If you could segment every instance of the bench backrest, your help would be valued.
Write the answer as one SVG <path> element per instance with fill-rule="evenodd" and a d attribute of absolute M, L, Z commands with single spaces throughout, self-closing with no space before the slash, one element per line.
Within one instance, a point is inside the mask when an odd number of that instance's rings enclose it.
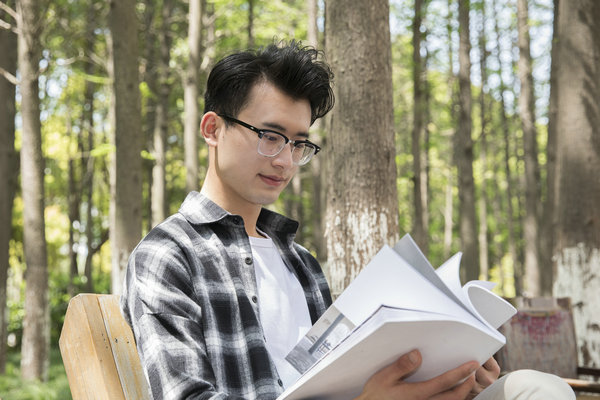
<path fill-rule="evenodd" d="M 74 400 L 87 399 L 126 400 L 150 398 L 147 381 L 143 373 L 132 332 L 120 312 L 119 305 L 119 297 L 115 295 L 81 294 L 70 299 L 59 341 L 59 345 L 71 391 Z"/>

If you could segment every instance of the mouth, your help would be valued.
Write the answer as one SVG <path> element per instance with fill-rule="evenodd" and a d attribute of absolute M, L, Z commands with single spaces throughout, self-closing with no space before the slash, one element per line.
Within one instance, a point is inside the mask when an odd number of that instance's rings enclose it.
<path fill-rule="evenodd" d="M 273 175 L 267 175 L 259 174 L 260 179 L 268 185 L 270 186 L 277 187 L 285 184 L 287 180 L 284 178 L 279 176 Z"/>

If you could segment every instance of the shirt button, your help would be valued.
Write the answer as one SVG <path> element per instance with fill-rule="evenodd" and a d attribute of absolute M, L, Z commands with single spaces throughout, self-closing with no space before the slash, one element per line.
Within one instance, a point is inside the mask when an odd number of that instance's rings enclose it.
<path fill-rule="evenodd" d="M 251 265 L 253 262 L 253 261 L 252 257 L 246 257 L 245 260 L 244 260 L 247 265 Z"/>
<path fill-rule="evenodd" d="M 278 379 L 278 382 L 279 386 L 283 387 L 283 383 L 281 379 Z"/>
<path fill-rule="evenodd" d="M 257 303 L 258 299 L 257 300 L 257 296 L 252 296 L 252 302 Z"/>

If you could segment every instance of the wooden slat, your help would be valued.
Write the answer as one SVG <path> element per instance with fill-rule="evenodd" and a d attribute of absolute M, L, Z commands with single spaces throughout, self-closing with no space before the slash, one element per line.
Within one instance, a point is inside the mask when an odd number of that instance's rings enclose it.
<path fill-rule="evenodd" d="M 106 330 L 111 346 L 113 356 L 125 398 L 129 400 L 145 399 L 149 399 L 148 386 L 145 376 L 143 372 L 137 351 L 134 338 L 131 329 L 121 314 L 119 306 L 119 297 L 115 295 L 104 295 L 97 297 L 103 317 Z"/>
<path fill-rule="evenodd" d="M 98 399 L 103 400 L 125 400 L 121 386 L 109 340 L 96 294 L 82 294 L 73 298 L 69 303 L 63 327 L 59 341 L 59 345 L 71 391 L 74 400 Z"/>
<path fill-rule="evenodd" d="M 600 393 L 600 383 L 583 380 L 579 379 L 565 378 L 563 379 L 575 390 L 579 392 Z"/>

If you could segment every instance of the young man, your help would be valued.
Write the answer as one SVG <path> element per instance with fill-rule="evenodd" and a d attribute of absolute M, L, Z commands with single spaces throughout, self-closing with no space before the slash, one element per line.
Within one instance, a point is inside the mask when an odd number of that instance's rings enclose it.
<path fill-rule="evenodd" d="M 317 61 L 318 51 L 291 43 L 281 46 L 272 45 L 260 52 L 243 52 L 226 57 L 215 66 L 208 79 L 201 133 L 209 149 L 209 167 L 201 192 L 189 194 L 178 212 L 152 230 L 130 256 L 122 303 L 123 313 L 133 329 L 141 359 L 155 399 L 274 399 L 299 376 L 283 358 L 332 302 L 321 267 L 308 251 L 293 241 L 298 223 L 263 208 L 276 200 L 301 165 L 305 164 L 321 149 L 307 139 L 310 125 L 333 108 L 332 73 L 326 64 Z M 415 351 L 399 358 L 397 362 L 377 373 L 366 384 L 360 399 L 416 398 L 463 399 L 478 393 L 497 379 L 498 367 L 492 359 L 481 367 L 475 362 L 468 363 L 424 383 L 406 383 L 402 380 L 420 365 L 420 354 Z M 503 400 L 502 385 L 495 384 L 497 398 Z"/>

